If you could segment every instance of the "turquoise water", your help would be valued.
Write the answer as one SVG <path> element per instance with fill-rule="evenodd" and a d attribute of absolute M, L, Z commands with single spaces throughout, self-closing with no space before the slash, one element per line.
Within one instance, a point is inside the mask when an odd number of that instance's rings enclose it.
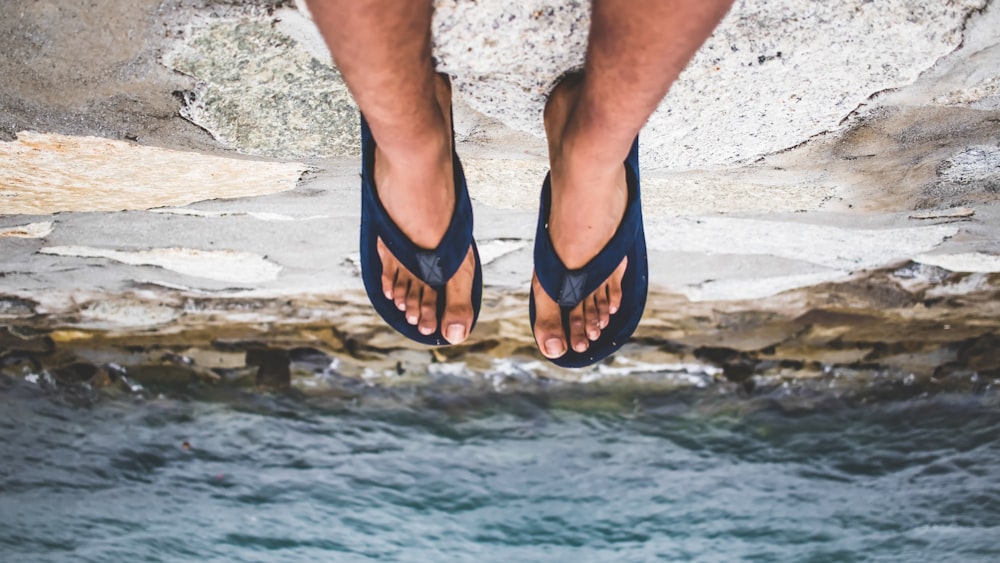
<path fill-rule="evenodd" d="M 627 406 L 596 405 L 600 401 L 555 402 L 543 395 L 484 395 L 476 397 L 411 397 L 409 401 L 239 394 L 214 398 L 125 396 L 76 401 L 10 377 L 0 387 L 0 552 L 2 561 L 542 561 L 996 561 L 1000 556 L 1000 408 L 995 397 L 943 395 L 852 406 L 834 400 L 813 402 L 809 410 L 794 408 L 772 397 L 712 397 L 713 390 L 636 398 Z"/>

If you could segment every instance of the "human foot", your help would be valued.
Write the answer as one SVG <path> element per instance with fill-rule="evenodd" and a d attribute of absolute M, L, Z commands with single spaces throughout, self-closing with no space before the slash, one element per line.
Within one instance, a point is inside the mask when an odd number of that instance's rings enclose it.
<path fill-rule="evenodd" d="M 611 241 L 622 221 L 629 199 L 625 168 L 614 147 L 602 147 L 600 135 L 591 135 L 575 126 L 574 117 L 587 109 L 578 107 L 583 77 L 576 75 L 564 78 L 552 92 L 545 109 L 544 120 L 548 140 L 551 169 L 551 202 L 547 230 L 552 246 L 567 269 L 575 270 L 586 265 Z M 537 274 L 533 275 L 532 286 L 535 309 L 534 335 L 540 351 L 549 359 L 561 358 L 571 349 L 583 354 L 600 336 L 622 304 L 622 282 L 629 262 L 626 256 L 608 278 L 569 312 L 568 321 L 569 339 L 564 330 L 560 304 L 544 290 Z"/>
<path fill-rule="evenodd" d="M 439 126 L 425 132 L 424 138 L 388 145 L 376 144 L 374 156 L 374 183 L 379 201 L 393 222 L 407 239 L 422 249 L 436 249 L 442 242 L 456 209 L 455 171 L 453 165 L 451 110 L 451 90 L 447 81 L 439 75 L 435 79 L 436 108 L 440 111 Z M 381 266 L 381 292 L 405 317 L 407 323 L 416 327 L 421 335 L 429 336 L 438 331 L 449 344 L 457 344 L 467 339 L 475 318 L 472 301 L 477 265 L 471 244 L 460 265 L 444 286 L 445 300 L 443 311 L 438 308 L 438 290 L 424 281 L 394 255 L 384 240 L 379 236 L 376 245 Z"/>

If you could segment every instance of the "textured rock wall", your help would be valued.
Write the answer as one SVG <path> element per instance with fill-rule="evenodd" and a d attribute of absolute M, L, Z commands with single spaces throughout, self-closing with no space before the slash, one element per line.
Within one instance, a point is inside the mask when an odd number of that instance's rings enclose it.
<path fill-rule="evenodd" d="M 651 118 L 643 136 L 644 167 L 686 169 L 749 163 L 764 155 L 798 145 L 817 135 L 841 128 L 849 115 L 880 92 L 905 87 L 962 44 L 966 21 L 986 6 L 986 0 L 850 2 L 738 0 Z M 198 79 L 204 85 L 197 100 L 188 105 L 187 115 L 230 145 L 255 154 L 303 156 L 352 154 L 358 147 L 349 97 L 334 71 L 314 62 L 330 60 L 315 29 L 297 13 L 285 10 L 277 27 L 255 22 L 208 21 L 194 27 L 178 50 L 166 58 L 167 64 Z M 582 67 L 590 23 L 589 2 L 549 0 L 528 0 L 521 2 L 452 0 L 435 2 L 434 35 L 438 69 L 453 76 L 456 89 L 471 108 L 514 129 L 542 136 L 541 113 L 547 93 L 561 74 Z M 951 102 L 982 106 L 996 93 L 994 76 L 950 96 Z M 288 133 L 273 133 L 283 125 Z"/>
<path fill-rule="evenodd" d="M 646 138 L 653 140 L 643 156 L 650 167 L 688 168 L 744 163 L 768 153 L 794 146 L 815 135 L 837 128 L 850 113 L 879 91 L 906 86 L 959 45 L 967 17 L 986 6 L 985 0 L 927 2 L 912 0 L 826 2 L 802 0 L 739 0 L 681 77 L 647 126 Z M 545 0 L 518 2 L 436 1 L 436 51 L 443 69 L 458 78 L 459 89 L 473 108 L 517 128 L 541 134 L 540 113 L 548 90 L 563 72 L 582 65 L 589 19 L 588 3 Z"/>
<path fill-rule="evenodd" d="M 352 377 L 391 384 L 402 371 L 445 374 L 456 361 L 502 384 L 513 374 L 575 379 L 659 374 L 699 384 L 722 378 L 736 384 L 835 377 L 891 373 L 899 385 L 916 376 L 932 387 L 947 377 L 953 390 L 990 383 L 1000 373 L 995 351 L 1000 260 L 1000 8 L 982 1 L 880 2 L 740 1 L 688 69 L 643 132 L 644 201 L 654 292 L 636 340 L 614 363 L 571 375 L 536 363 L 525 311 L 539 185 L 547 166 L 539 119 L 546 92 L 560 74 L 581 64 L 590 17 L 586 1 L 436 1 L 435 52 L 441 69 L 455 77 L 457 141 L 470 182 L 487 287 L 481 326 L 468 346 L 446 351 L 415 350 L 385 328 L 364 300 L 357 275 L 357 113 L 309 18 L 289 3 L 185 0 L 96 0 L 92 6 L 13 0 L 0 5 L 0 88 L 0 132 L 7 141 L 0 148 L 0 360 L 12 370 L 32 365 L 61 370 L 78 359 L 102 373 L 137 346 L 164 346 L 197 362 L 226 355 L 226 366 L 243 369 L 245 357 L 229 358 L 226 346 L 283 350 L 321 348 Z"/>

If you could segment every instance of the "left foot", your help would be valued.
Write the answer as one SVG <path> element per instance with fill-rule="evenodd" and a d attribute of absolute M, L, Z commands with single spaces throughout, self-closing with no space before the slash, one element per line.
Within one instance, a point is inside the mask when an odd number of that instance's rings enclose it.
<path fill-rule="evenodd" d="M 573 128 L 583 77 L 577 75 L 567 77 L 554 88 L 545 109 L 544 121 L 549 147 L 551 174 L 552 202 L 548 226 L 548 231 L 555 250 L 567 268 L 576 269 L 584 266 L 597 255 L 612 238 L 624 215 L 628 200 L 628 193 L 623 158 L 607 158 L 619 152 L 602 147 L 600 135 L 576 134 Z M 565 355 L 570 347 L 577 353 L 587 352 L 591 341 L 596 341 L 620 306 L 622 294 L 621 282 L 625 273 L 628 260 L 624 258 L 612 275 L 598 288 L 571 311 L 569 317 L 569 340 L 563 330 L 561 309 L 557 302 L 545 292 L 535 274 L 532 283 L 536 306 L 536 321 L 533 331 L 539 349 L 547 358 L 554 359 Z"/>

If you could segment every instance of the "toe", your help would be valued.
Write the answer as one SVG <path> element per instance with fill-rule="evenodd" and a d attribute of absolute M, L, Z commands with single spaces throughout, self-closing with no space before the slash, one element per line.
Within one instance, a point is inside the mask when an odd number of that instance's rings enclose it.
<path fill-rule="evenodd" d="M 585 352 L 589 346 L 589 343 L 586 334 L 586 325 L 583 308 L 583 303 L 576 306 L 570 313 L 569 318 L 569 322 L 570 340 L 573 350 L 579 353 Z"/>
<path fill-rule="evenodd" d="M 460 322 L 453 322 L 445 321 L 443 325 L 444 329 L 443 335 L 446 341 L 454 345 L 462 343 L 467 339 L 468 333 L 467 325 Z"/>
<path fill-rule="evenodd" d="M 395 271 L 390 272 L 386 270 L 383 270 L 382 281 L 382 291 L 386 299 L 393 299 L 394 291 L 394 282 L 396 275 Z"/>
<path fill-rule="evenodd" d="M 566 354 L 567 346 L 561 320 L 561 312 L 558 305 L 544 290 L 538 281 L 537 276 L 534 276 L 532 282 L 536 313 L 536 318 L 533 330 L 537 346 L 544 356 L 550 359 L 558 358 Z"/>
<path fill-rule="evenodd" d="M 400 311 L 404 311 L 406 307 L 406 299 L 408 292 L 410 283 L 410 277 L 404 269 L 400 268 L 393 286 L 393 300 L 396 306 Z"/>
<path fill-rule="evenodd" d="M 380 238 L 378 239 L 376 247 L 382 265 L 381 286 L 383 295 L 388 299 L 393 299 L 393 288 L 397 274 L 397 262 L 385 246 Z"/>
<path fill-rule="evenodd" d="M 600 329 L 602 330 L 608 326 L 610 318 L 609 311 L 609 301 L 607 284 L 605 284 L 594 293 L 598 317 L 598 324 Z"/>
<path fill-rule="evenodd" d="M 586 334 L 589 340 L 594 341 L 600 337 L 601 328 L 600 321 L 600 316 L 598 312 L 596 300 L 596 294 L 601 291 L 602 287 L 586 298 L 583 304 L 583 311 L 585 322 Z"/>
<path fill-rule="evenodd" d="M 426 335 L 432 335 L 437 329 L 437 292 L 429 287 L 425 287 L 423 291 L 420 303 L 420 308 L 418 329 L 421 334 Z"/>
<path fill-rule="evenodd" d="M 412 325 L 417 325 L 420 315 L 420 310 L 422 289 L 426 287 L 423 283 L 416 282 L 411 283 L 406 297 L 405 308 L 405 315 L 408 323 Z"/>
<path fill-rule="evenodd" d="M 447 303 L 441 324 L 443 337 L 451 344 L 459 344 L 467 339 L 472 315 L 471 308 L 463 306 L 458 306 Z"/>
<path fill-rule="evenodd" d="M 446 340 L 452 344 L 459 344 L 468 338 L 474 315 L 471 300 L 475 271 L 475 262 L 471 247 L 465 260 L 458 270 L 448 282 L 445 288 L 446 305 L 441 321 L 442 332 Z"/>
<path fill-rule="evenodd" d="M 622 288 L 621 283 L 627 267 L 627 258 L 625 258 L 610 277 L 607 284 L 609 299 L 609 313 L 613 314 L 620 310 L 622 298 Z"/>

